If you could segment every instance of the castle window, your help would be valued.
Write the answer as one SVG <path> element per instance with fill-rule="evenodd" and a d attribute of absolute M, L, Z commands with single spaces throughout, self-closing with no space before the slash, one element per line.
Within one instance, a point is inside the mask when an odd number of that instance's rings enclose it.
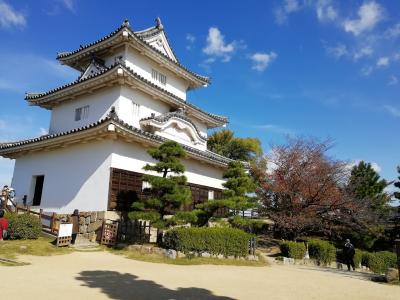
<path fill-rule="evenodd" d="M 161 73 L 156 70 L 152 69 L 152 79 L 162 84 L 162 85 L 166 85 L 166 75 L 165 75 Z"/>
<path fill-rule="evenodd" d="M 89 105 L 81 107 L 75 109 L 75 121 L 79 121 L 87 119 L 89 114 Z"/>
<path fill-rule="evenodd" d="M 132 102 L 132 113 L 134 117 L 139 117 L 140 115 L 140 105 L 134 102 Z"/>
<path fill-rule="evenodd" d="M 214 200 L 214 190 L 209 190 L 208 193 L 208 200 Z"/>
<path fill-rule="evenodd" d="M 144 191 L 148 189 L 151 189 L 152 187 L 151 183 L 146 181 L 143 181 L 142 184 L 142 191 Z"/>

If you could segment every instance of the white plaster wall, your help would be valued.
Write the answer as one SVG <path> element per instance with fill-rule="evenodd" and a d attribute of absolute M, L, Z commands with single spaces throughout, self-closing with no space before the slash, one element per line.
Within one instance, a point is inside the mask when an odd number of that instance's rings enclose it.
<path fill-rule="evenodd" d="M 155 162 L 147 153 L 145 148 L 139 144 L 135 143 L 127 143 L 120 141 L 115 141 L 113 145 L 113 151 L 111 163 L 111 167 L 115 168 L 124 169 L 130 171 L 142 173 L 147 173 L 152 174 L 149 172 L 144 172 L 143 167 L 148 163 L 153 163 Z M 191 159 L 185 159 L 183 162 L 186 168 L 185 176 L 187 176 L 188 182 L 220 189 L 223 189 L 222 184 L 224 181 L 222 177 L 223 169 L 208 164 L 200 163 L 199 161 Z M 157 175 L 157 173 L 152 173 L 153 175 Z"/>
<path fill-rule="evenodd" d="M 152 113 L 159 115 L 170 111 L 170 106 L 162 101 L 154 99 L 149 95 L 133 89 L 129 87 L 123 86 L 121 89 L 121 93 L 119 101 L 118 108 L 117 112 L 119 117 L 129 124 L 138 128 L 140 128 L 139 119 L 150 117 Z M 134 117 L 133 112 L 133 106 L 132 102 L 140 105 L 140 113 L 138 117 Z"/>
<path fill-rule="evenodd" d="M 205 142 L 197 143 L 197 144 L 192 140 L 198 138 L 196 137 L 193 138 L 186 128 L 185 129 L 181 129 L 178 127 L 173 123 L 172 122 L 169 126 L 167 122 L 167 126 L 161 130 L 159 130 L 155 131 L 155 133 L 168 139 L 170 139 L 178 142 L 179 143 L 204 151 L 205 151 L 207 146 Z"/>
<path fill-rule="evenodd" d="M 23 195 L 28 195 L 28 203 L 31 203 L 33 196 L 33 184 L 32 176 L 39 175 L 45 175 L 41 204 L 40 207 L 45 211 L 63 213 L 70 213 L 77 208 L 83 211 L 107 211 L 111 157 L 112 141 L 100 141 L 95 143 L 79 145 L 53 151 L 38 153 L 25 156 L 17 159 L 15 166 L 12 184 L 16 191 L 18 199 L 22 199 Z"/>
<path fill-rule="evenodd" d="M 110 66 L 115 64 L 117 58 L 121 57 L 122 61 L 126 60 L 125 59 L 125 49 L 123 48 L 121 48 L 112 55 L 111 56 L 103 57 L 102 59 L 104 60 L 105 66 L 110 67 Z"/>
<path fill-rule="evenodd" d="M 51 134 L 66 131 L 71 129 L 78 128 L 97 121 L 106 117 L 109 112 L 111 107 L 114 106 L 118 109 L 118 100 L 120 96 L 120 86 L 116 86 L 105 89 L 98 90 L 92 94 L 83 95 L 73 100 L 66 101 L 57 106 L 52 109 L 49 133 Z M 87 119 L 75 121 L 75 109 L 89 104 L 89 114 Z"/>
<path fill-rule="evenodd" d="M 191 118 L 191 121 L 194 123 L 201 134 L 202 136 L 207 138 L 208 134 L 208 129 L 206 125 L 200 121 L 194 118 Z"/>
<path fill-rule="evenodd" d="M 173 73 L 155 63 L 134 49 L 129 48 L 126 54 L 126 60 L 125 62 L 128 67 L 148 80 L 153 82 L 161 87 L 166 90 L 176 95 L 182 99 L 186 100 L 186 93 L 188 86 L 186 81 L 178 77 Z M 153 80 L 151 77 L 152 68 L 167 76 L 167 80 L 165 86 Z"/>

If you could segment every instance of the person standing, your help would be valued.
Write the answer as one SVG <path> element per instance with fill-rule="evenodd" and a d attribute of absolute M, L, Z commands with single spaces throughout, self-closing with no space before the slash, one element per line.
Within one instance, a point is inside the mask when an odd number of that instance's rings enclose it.
<path fill-rule="evenodd" d="M 72 223 L 72 237 L 71 244 L 74 245 L 77 237 L 77 235 L 79 232 L 79 213 L 78 209 L 75 209 L 72 215 L 70 216 L 68 221 L 71 223 Z"/>
<path fill-rule="evenodd" d="M 3 209 L 0 209 L 0 241 L 4 239 L 3 238 L 7 237 L 8 221 L 4 216 L 4 214 L 5 214 Z"/>
<path fill-rule="evenodd" d="M 348 271 L 351 271 L 351 266 L 353 269 L 354 272 L 355 270 L 354 257 L 355 253 L 355 249 L 353 245 L 348 238 L 346 241 L 343 249 L 343 253 L 345 261 L 345 262 L 347 265 Z"/>

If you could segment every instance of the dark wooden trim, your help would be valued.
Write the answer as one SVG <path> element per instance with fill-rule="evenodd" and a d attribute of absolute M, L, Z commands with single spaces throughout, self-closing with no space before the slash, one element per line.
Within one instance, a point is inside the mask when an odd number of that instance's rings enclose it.
<path fill-rule="evenodd" d="M 116 168 L 111 168 L 110 171 L 109 194 L 108 201 L 108 210 L 124 211 L 128 210 L 133 200 L 142 199 L 146 197 L 142 190 L 142 181 L 143 173 L 134 172 Z M 185 208 L 189 210 L 193 210 L 196 204 L 208 201 L 208 192 L 213 189 L 214 193 L 214 199 L 221 199 L 224 190 L 192 183 L 188 183 L 192 193 L 193 201 L 192 206 Z"/>

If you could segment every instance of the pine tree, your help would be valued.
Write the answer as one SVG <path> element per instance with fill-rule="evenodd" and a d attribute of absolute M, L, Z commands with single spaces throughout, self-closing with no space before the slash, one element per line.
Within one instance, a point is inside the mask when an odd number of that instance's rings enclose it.
<path fill-rule="evenodd" d="M 397 172 L 399 173 L 398 180 L 398 181 L 394 183 L 394 186 L 399 189 L 400 189 L 400 166 L 397 167 Z M 400 200 L 400 191 L 396 191 L 395 193 L 394 191 L 394 197 L 399 200 Z"/>
<path fill-rule="evenodd" d="M 259 139 L 255 138 L 239 138 L 235 137 L 233 131 L 226 129 L 222 129 L 224 130 L 217 131 L 210 135 L 208 139 L 207 146 L 209 150 L 221 155 L 225 156 L 234 160 L 251 161 L 262 154 L 261 143 Z"/>
<path fill-rule="evenodd" d="M 185 222 L 193 219 L 193 214 L 184 212 L 184 207 L 190 205 L 192 200 L 190 188 L 186 186 L 187 178 L 183 175 L 185 168 L 180 159 L 185 158 L 186 154 L 182 147 L 177 143 L 173 141 L 167 141 L 158 147 L 148 150 L 149 155 L 158 162 L 153 165 L 148 164 L 142 169 L 159 173 L 162 176 L 155 176 L 147 174 L 143 176 L 143 180 L 149 182 L 151 187 L 145 191 L 148 196 L 142 201 L 137 201 L 132 204 L 132 212 L 129 213 L 129 217 L 136 219 L 143 219 L 152 221 L 154 227 L 164 227 L 174 223 Z M 164 216 L 174 214 L 175 216 L 165 221 Z"/>
<path fill-rule="evenodd" d="M 360 201 L 369 201 L 370 208 L 381 214 L 386 210 L 389 199 L 388 194 L 383 190 L 389 185 L 385 179 L 381 179 L 379 174 L 373 169 L 371 164 L 361 161 L 358 165 L 354 166 L 351 172 L 351 175 L 347 187 L 347 189 L 353 197 Z"/>
<path fill-rule="evenodd" d="M 197 205 L 196 208 L 200 209 L 199 216 L 201 220 L 201 225 L 205 225 L 211 217 L 213 217 L 216 211 L 222 208 L 229 209 L 231 214 L 235 215 L 239 215 L 248 209 L 256 206 L 256 199 L 248 194 L 255 192 L 255 184 L 252 178 L 247 173 L 242 163 L 237 161 L 232 161 L 229 165 L 225 173 L 223 174 L 223 178 L 227 180 L 223 185 L 226 188 L 223 192 L 223 198 L 221 199 L 210 200 L 204 203 Z"/>

